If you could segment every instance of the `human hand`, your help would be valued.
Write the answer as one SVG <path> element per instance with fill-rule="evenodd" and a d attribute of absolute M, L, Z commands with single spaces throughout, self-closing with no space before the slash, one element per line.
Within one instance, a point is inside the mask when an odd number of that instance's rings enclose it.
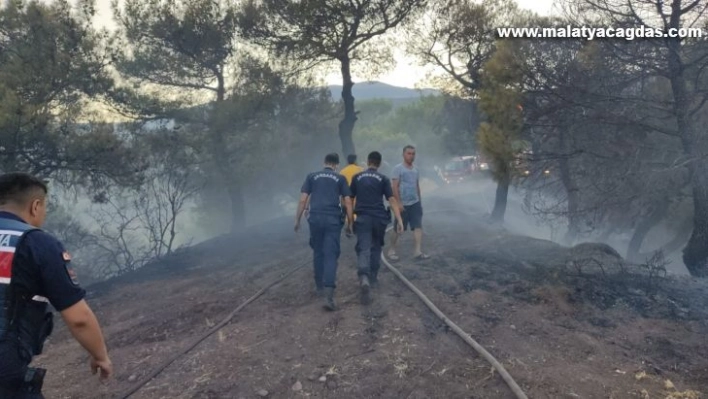
<path fill-rule="evenodd" d="M 91 360 L 91 368 L 92 374 L 96 375 L 100 369 L 100 373 L 99 377 L 101 381 L 104 381 L 112 376 L 113 372 L 113 366 L 111 360 L 108 358 L 99 360 L 95 358 Z"/>

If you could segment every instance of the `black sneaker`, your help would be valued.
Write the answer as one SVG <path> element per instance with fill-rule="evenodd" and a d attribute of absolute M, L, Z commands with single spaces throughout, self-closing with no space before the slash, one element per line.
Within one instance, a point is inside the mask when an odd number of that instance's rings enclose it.
<path fill-rule="evenodd" d="M 337 309 L 336 304 L 334 300 L 334 288 L 330 287 L 326 287 L 324 290 L 324 295 L 325 299 L 324 302 L 324 306 L 327 310 L 332 311 L 338 310 Z"/>
<path fill-rule="evenodd" d="M 368 276 L 364 275 L 363 274 L 360 278 L 361 299 L 361 303 L 365 305 L 369 304 L 370 300 L 370 289 L 371 287 Z"/>

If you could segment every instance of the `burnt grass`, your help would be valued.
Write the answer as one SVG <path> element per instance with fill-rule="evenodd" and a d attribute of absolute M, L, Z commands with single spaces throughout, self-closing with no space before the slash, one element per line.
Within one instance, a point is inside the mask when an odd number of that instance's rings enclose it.
<path fill-rule="evenodd" d="M 510 234 L 503 229 L 486 223 L 478 213 L 427 212 L 424 248 L 433 258 L 417 262 L 410 258 L 411 234 L 403 237 L 396 267 L 435 303 L 442 311 L 501 361 L 531 398 L 625 398 L 668 397 L 665 380 L 672 380 L 678 391 L 708 390 L 708 313 L 708 284 L 700 280 L 657 274 L 640 265 L 631 265 L 609 254 L 606 248 L 591 245 L 573 250 L 548 241 Z M 343 238 L 338 279 L 339 312 L 326 313 L 311 292 L 311 270 L 307 267 L 275 287 L 236 316 L 232 322 L 177 361 L 133 397 L 138 398 L 256 398 L 264 390 L 269 398 L 510 398 L 512 394 L 488 363 L 475 353 L 386 269 L 372 304 L 363 306 L 358 303 L 353 242 Z M 46 383 L 48 398 L 109 398 L 129 387 L 186 344 L 218 322 L 253 293 L 310 255 L 306 234 L 294 235 L 290 219 L 251 232 L 221 237 L 178 252 L 141 270 L 89 287 L 91 303 L 103 325 L 117 371 L 113 385 L 102 386 L 87 380 L 85 356 L 60 326 L 38 364 L 51 370 Z M 450 204 L 428 202 L 431 209 L 448 209 Z M 634 377 L 644 371 L 647 377 Z"/>
<path fill-rule="evenodd" d="M 692 287 L 688 283 L 696 280 L 686 277 L 679 277 L 643 274 L 621 271 L 607 276 L 599 272 L 581 273 L 562 264 L 540 264 L 536 262 L 521 262 L 498 253 L 468 252 L 463 251 L 458 256 L 459 263 L 468 266 L 467 275 L 460 279 L 460 288 L 467 292 L 477 289 L 490 290 L 494 284 L 503 288 L 503 294 L 519 300 L 537 304 L 540 299 L 532 292 L 536 287 L 545 285 L 560 286 L 569 288 L 568 302 L 572 304 L 589 304 L 601 310 L 605 310 L 615 307 L 626 307 L 644 317 L 662 318 L 678 320 L 705 320 L 708 316 L 708 290 L 701 287 Z M 455 297 L 453 289 L 441 290 Z"/>

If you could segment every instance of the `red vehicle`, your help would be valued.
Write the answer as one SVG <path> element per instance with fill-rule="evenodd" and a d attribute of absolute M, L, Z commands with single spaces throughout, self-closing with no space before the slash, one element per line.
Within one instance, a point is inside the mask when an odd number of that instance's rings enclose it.
<path fill-rule="evenodd" d="M 448 161 L 443 167 L 439 169 L 439 173 L 442 179 L 448 184 L 460 182 L 466 180 L 478 169 L 477 160 L 475 156 L 464 156 L 462 157 L 456 157 Z"/>

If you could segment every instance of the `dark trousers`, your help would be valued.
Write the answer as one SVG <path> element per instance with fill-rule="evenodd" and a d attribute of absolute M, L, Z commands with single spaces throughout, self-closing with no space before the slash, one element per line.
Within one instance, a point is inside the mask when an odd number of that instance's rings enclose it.
<path fill-rule="evenodd" d="M 365 215 L 358 215 L 354 225 L 357 238 L 356 250 L 357 256 L 358 276 L 364 275 L 371 277 L 376 277 L 380 268 L 381 254 L 388 221 L 386 220 Z"/>
<path fill-rule="evenodd" d="M 5 399 L 45 399 L 41 392 L 41 388 L 30 382 L 26 382 L 25 378 L 30 370 L 28 366 L 31 360 L 21 354 L 19 348 L 14 344 L 6 341 L 0 343 L 0 398 Z"/>
<path fill-rule="evenodd" d="M 341 231 L 343 226 L 343 222 L 340 216 L 316 214 L 310 213 L 308 220 L 310 231 L 310 245 L 314 252 L 313 257 L 315 283 L 318 288 L 325 287 L 336 288 L 336 275 L 340 250 Z"/>

